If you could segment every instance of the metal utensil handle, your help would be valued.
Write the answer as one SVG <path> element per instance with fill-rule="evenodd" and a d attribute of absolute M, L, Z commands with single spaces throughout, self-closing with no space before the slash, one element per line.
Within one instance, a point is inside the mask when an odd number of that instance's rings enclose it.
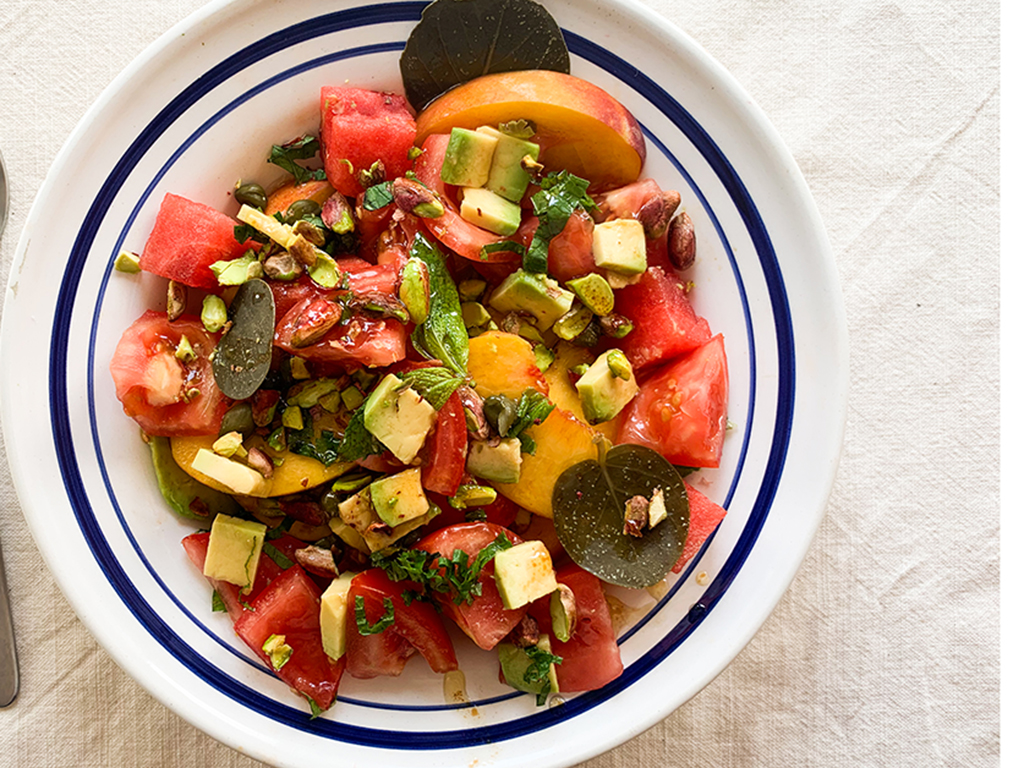
<path fill-rule="evenodd" d="M 19 687 L 19 675 L 13 625 L 8 596 L 2 553 L 0 548 L 0 708 L 10 705 L 18 695 Z"/>

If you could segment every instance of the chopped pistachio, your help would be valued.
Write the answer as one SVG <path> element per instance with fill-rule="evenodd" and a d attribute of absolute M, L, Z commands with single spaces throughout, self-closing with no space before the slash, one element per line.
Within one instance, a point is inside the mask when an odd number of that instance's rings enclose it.
<path fill-rule="evenodd" d="M 623 338 L 633 330 L 633 325 L 631 321 L 621 314 L 612 313 L 599 318 L 600 327 L 603 333 L 612 338 L 619 339 Z"/>
<path fill-rule="evenodd" d="M 315 264 L 307 270 L 310 277 L 314 282 L 326 288 L 331 289 L 335 288 L 341 280 L 341 275 L 336 261 L 329 256 L 320 252 L 317 256 Z"/>
<path fill-rule="evenodd" d="M 553 633 L 562 643 L 570 640 L 575 631 L 577 619 L 577 608 L 575 596 L 571 588 L 559 582 L 557 589 L 551 593 L 549 607 Z"/>
<path fill-rule="evenodd" d="M 497 493 L 495 489 L 488 486 L 484 486 L 472 484 L 460 485 L 455 496 L 449 498 L 451 506 L 456 509 L 464 509 L 467 507 L 486 506 L 494 502 L 497 497 Z"/>
<path fill-rule="evenodd" d="M 304 384 L 292 395 L 288 399 L 289 405 L 308 409 L 317 404 L 320 398 L 332 392 L 336 392 L 338 387 L 338 380 L 325 378 L 310 381 Z"/>
<path fill-rule="evenodd" d="M 459 299 L 463 301 L 479 301 L 487 289 L 487 284 L 484 280 L 476 279 L 468 279 L 461 282 L 458 286 Z"/>
<path fill-rule="evenodd" d="M 318 400 L 318 404 L 323 408 L 330 413 L 336 413 L 340 411 L 342 402 L 340 392 L 335 390 L 323 396 Z"/>
<path fill-rule="evenodd" d="M 577 376 L 582 376 L 586 374 L 590 367 L 589 364 L 582 363 L 572 367 L 570 370 L 571 373 Z"/>
<path fill-rule="evenodd" d="M 430 304 L 429 297 L 429 278 L 426 264 L 420 258 L 412 257 L 402 269 L 401 282 L 399 288 L 399 298 L 407 309 L 411 320 L 418 325 L 425 321 L 429 313 Z"/>
<path fill-rule="evenodd" d="M 123 249 L 114 260 L 114 268 L 118 271 L 130 274 L 136 274 L 141 272 L 140 259 L 139 255 Z"/>
<path fill-rule="evenodd" d="M 534 353 L 537 367 L 543 374 L 553 364 L 555 357 L 554 352 L 542 344 L 537 344 L 534 348 Z"/>
<path fill-rule="evenodd" d="M 597 273 L 591 273 L 582 277 L 568 281 L 567 285 L 579 298 L 583 305 L 599 316 L 608 315 L 614 309 L 614 294 L 611 287 L 606 279 Z"/>
<path fill-rule="evenodd" d="M 657 488 L 653 492 L 650 505 L 648 512 L 648 527 L 652 529 L 657 525 L 667 518 L 667 509 L 665 504 L 664 493 L 661 488 Z"/>
<path fill-rule="evenodd" d="M 609 370 L 613 377 L 628 381 L 632 378 L 632 367 L 626 355 L 620 350 L 613 349 L 608 352 L 606 359 Z"/>
<path fill-rule="evenodd" d="M 463 302 L 461 308 L 463 321 L 467 328 L 477 328 L 486 327 L 492 320 L 490 313 L 483 305 L 478 302 Z"/>
<path fill-rule="evenodd" d="M 175 280 L 170 280 L 167 287 L 166 306 L 168 320 L 172 322 L 178 319 L 185 311 L 187 300 L 187 286 Z"/>
<path fill-rule="evenodd" d="M 312 375 L 308 368 L 306 360 L 299 357 L 292 357 L 289 361 L 289 368 L 292 378 L 297 381 L 311 378 Z"/>
<path fill-rule="evenodd" d="M 175 352 L 175 356 L 177 359 L 187 363 L 195 360 L 197 356 L 187 336 L 182 335 L 180 339 Z"/>
<path fill-rule="evenodd" d="M 287 449 L 284 436 L 284 427 L 279 427 L 271 433 L 267 439 L 267 445 L 276 451 L 283 451 Z"/>
<path fill-rule="evenodd" d="M 213 294 L 209 294 L 204 298 L 200 317 L 205 329 L 210 333 L 214 333 L 222 329 L 227 321 L 227 306 L 223 299 Z"/>
<path fill-rule="evenodd" d="M 279 671 L 289 660 L 293 652 L 292 647 L 286 643 L 284 635 L 271 634 L 262 645 L 263 652 L 268 656 L 272 666 L 275 671 Z"/>
<path fill-rule="evenodd" d="M 352 378 L 362 393 L 369 393 L 373 388 L 377 381 L 377 376 L 369 371 L 360 369 L 352 374 Z"/>
<path fill-rule="evenodd" d="M 304 427 L 301 410 L 296 404 L 286 407 L 282 415 L 282 422 L 283 426 L 289 429 L 300 430 Z"/>
<path fill-rule="evenodd" d="M 263 263 L 263 270 L 267 278 L 280 281 L 291 281 L 296 279 L 301 276 L 302 271 L 301 266 L 294 256 L 285 251 L 268 257 Z"/>
<path fill-rule="evenodd" d="M 259 263 L 256 253 L 250 249 L 246 251 L 244 255 L 236 259 L 225 261 L 218 261 L 211 264 L 210 268 L 217 277 L 218 283 L 225 286 L 241 285 L 251 278 L 250 267 L 258 267 L 261 275 L 263 266 Z"/>
<path fill-rule="evenodd" d="M 341 391 L 340 396 L 342 402 L 347 410 L 353 411 L 361 405 L 365 398 L 356 386 L 348 386 L 345 390 Z"/>
<path fill-rule="evenodd" d="M 246 459 L 249 466 L 256 470 L 265 478 L 269 479 L 273 473 L 274 467 L 269 458 L 265 453 L 256 447 L 248 448 Z"/>
<path fill-rule="evenodd" d="M 642 496 L 638 495 L 626 500 L 623 529 L 623 534 L 637 538 L 642 537 L 644 528 L 648 525 L 650 501 Z"/>
<path fill-rule="evenodd" d="M 221 456 L 231 458 L 242 444 L 243 440 L 241 433 L 232 431 L 225 434 L 220 437 L 213 443 L 212 448 L 214 452 Z"/>
<path fill-rule="evenodd" d="M 585 331 L 594 316 L 593 311 L 582 305 L 578 305 L 554 322 L 553 331 L 560 338 L 570 341 L 576 338 Z"/>

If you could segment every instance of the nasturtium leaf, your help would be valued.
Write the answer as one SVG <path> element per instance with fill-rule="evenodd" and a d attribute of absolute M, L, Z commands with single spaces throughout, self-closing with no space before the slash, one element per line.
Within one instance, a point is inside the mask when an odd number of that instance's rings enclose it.
<path fill-rule="evenodd" d="M 259 279 L 253 279 L 241 284 L 229 308 L 228 315 L 231 326 L 218 343 L 215 354 L 211 362 L 216 383 L 223 393 L 232 399 L 241 400 L 249 397 L 257 390 L 266 377 L 270 369 L 275 320 L 275 303 L 273 295 L 267 283 Z"/>
<path fill-rule="evenodd" d="M 420 110 L 435 98 L 453 87 L 485 74 L 536 69 L 550 70 L 568 74 L 570 70 L 569 54 L 558 24 L 545 8 L 532 0 L 436 0 L 425 8 L 420 21 L 409 36 L 400 63 L 406 97 L 416 110 Z"/>
<path fill-rule="evenodd" d="M 665 577 L 681 555 L 689 528 L 689 507 L 685 486 L 676 469 L 656 451 L 643 446 L 628 444 L 614 447 L 603 457 L 603 464 L 593 460 L 583 461 L 564 471 L 557 480 L 553 494 L 553 522 L 560 541 L 573 561 L 606 582 L 630 588 L 642 588 L 655 584 Z M 649 499 L 657 488 L 663 491 L 668 517 L 652 529 L 646 528 L 638 539 L 623 532 L 625 502 L 637 494 Z"/>

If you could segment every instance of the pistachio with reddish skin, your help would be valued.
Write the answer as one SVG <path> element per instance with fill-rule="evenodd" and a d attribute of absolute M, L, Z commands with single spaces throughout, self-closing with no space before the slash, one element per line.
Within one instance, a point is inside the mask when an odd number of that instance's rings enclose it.
<path fill-rule="evenodd" d="M 354 230 L 355 224 L 351 205 L 346 197 L 337 191 L 324 204 L 321 211 L 321 218 L 326 226 L 336 234 L 343 235 Z"/>
<path fill-rule="evenodd" d="M 633 330 L 633 325 L 631 321 L 623 315 L 613 313 L 598 318 L 602 332 L 608 336 L 617 339 L 623 338 Z"/>
<path fill-rule="evenodd" d="M 508 639 L 518 647 L 523 648 L 537 645 L 540 639 L 540 630 L 538 622 L 530 614 L 525 614 L 521 620 L 511 631 Z"/>
<path fill-rule="evenodd" d="M 444 208 L 437 194 L 431 189 L 408 178 L 398 177 L 392 183 L 392 193 L 397 207 L 401 210 L 422 218 L 437 218 L 444 215 Z"/>
<path fill-rule="evenodd" d="M 253 447 L 248 450 L 247 461 L 250 467 L 256 470 L 265 478 L 270 478 L 275 468 L 267 455 L 257 448 Z"/>
<path fill-rule="evenodd" d="M 523 156 L 520 162 L 521 168 L 530 175 L 531 179 L 537 182 L 543 174 L 544 169 L 544 165 L 540 163 L 528 154 Z"/>
<path fill-rule="evenodd" d="M 549 607 L 552 623 L 552 631 L 560 641 L 567 642 L 574 635 L 577 623 L 578 610 L 575 596 L 571 588 L 563 583 L 559 583 L 556 590 L 551 594 Z"/>
<path fill-rule="evenodd" d="M 646 237 L 650 239 L 660 238 L 668 229 L 673 216 L 681 201 L 681 195 L 676 190 L 666 190 L 660 195 L 656 195 L 642 205 L 637 214 L 637 218 L 644 227 Z"/>
<path fill-rule="evenodd" d="M 332 550 L 312 545 L 295 551 L 295 558 L 298 564 L 314 575 L 329 578 L 336 578 L 339 574 L 338 568 Z"/>
<path fill-rule="evenodd" d="M 385 318 L 391 317 L 404 324 L 409 322 L 409 313 L 405 305 L 394 295 L 376 291 L 369 291 L 352 297 L 349 302 L 349 306 L 353 309 L 360 309 L 381 314 Z"/>
<path fill-rule="evenodd" d="M 314 224 L 305 220 L 300 220 L 293 226 L 293 231 L 304 238 L 311 244 L 318 247 L 323 246 L 326 242 L 324 234 L 322 230 Z"/>
<path fill-rule="evenodd" d="M 296 320 L 290 343 L 292 347 L 301 348 L 314 344 L 321 339 L 340 322 L 344 314 L 341 306 L 335 302 L 322 298 L 316 298 L 310 302 L 303 313 Z"/>
<path fill-rule="evenodd" d="M 314 266 L 317 260 L 318 249 L 310 242 L 300 235 L 289 247 L 287 252 L 304 266 L 308 268 Z"/>
<path fill-rule="evenodd" d="M 166 300 L 168 320 L 172 322 L 176 320 L 184 313 L 187 301 L 187 286 L 174 280 L 170 280 L 167 289 L 167 300 Z"/>
<path fill-rule="evenodd" d="M 369 168 L 360 170 L 357 175 L 357 179 L 360 185 L 365 189 L 383 182 L 386 177 L 386 171 L 383 161 L 378 159 L 373 162 Z"/>
<path fill-rule="evenodd" d="M 268 278 L 281 281 L 289 281 L 297 279 L 301 274 L 301 266 L 296 258 L 287 252 L 281 252 L 277 254 L 269 257 L 264 261 L 263 266 L 264 273 Z"/>
<path fill-rule="evenodd" d="M 676 270 L 683 271 L 690 268 L 695 261 L 696 249 L 696 243 L 694 225 L 689 215 L 684 210 L 671 222 L 668 232 L 668 256 Z"/>
<path fill-rule="evenodd" d="M 469 437 L 476 440 L 485 441 L 491 436 L 491 428 L 484 414 L 484 399 L 471 387 L 463 385 L 458 388 L 457 392 L 464 409 Z"/>
<path fill-rule="evenodd" d="M 648 511 L 650 504 L 649 500 L 642 496 L 637 495 L 626 501 L 623 531 L 624 534 L 638 538 L 643 536 L 643 528 L 647 527 L 648 519 Z"/>

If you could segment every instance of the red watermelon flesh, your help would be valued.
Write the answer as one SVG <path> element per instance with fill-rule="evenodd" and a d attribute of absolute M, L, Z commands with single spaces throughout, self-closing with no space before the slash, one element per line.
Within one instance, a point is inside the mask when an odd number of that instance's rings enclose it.
<path fill-rule="evenodd" d="M 685 483 L 688 495 L 690 518 L 688 536 L 681 555 L 679 559 L 672 569 L 673 573 L 680 573 L 686 565 L 697 553 L 708 537 L 714 532 L 721 521 L 726 516 L 727 511 L 700 492 L 689 483 Z"/>
<path fill-rule="evenodd" d="M 215 262 L 236 259 L 243 255 L 247 246 L 237 242 L 234 236 L 235 220 L 209 206 L 172 194 L 167 194 L 162 203 L 154 226 L 140 258 L 141 269 L 192 287 L 212 290 L 218 287 L 217 277 L 208 267 Z"/>

